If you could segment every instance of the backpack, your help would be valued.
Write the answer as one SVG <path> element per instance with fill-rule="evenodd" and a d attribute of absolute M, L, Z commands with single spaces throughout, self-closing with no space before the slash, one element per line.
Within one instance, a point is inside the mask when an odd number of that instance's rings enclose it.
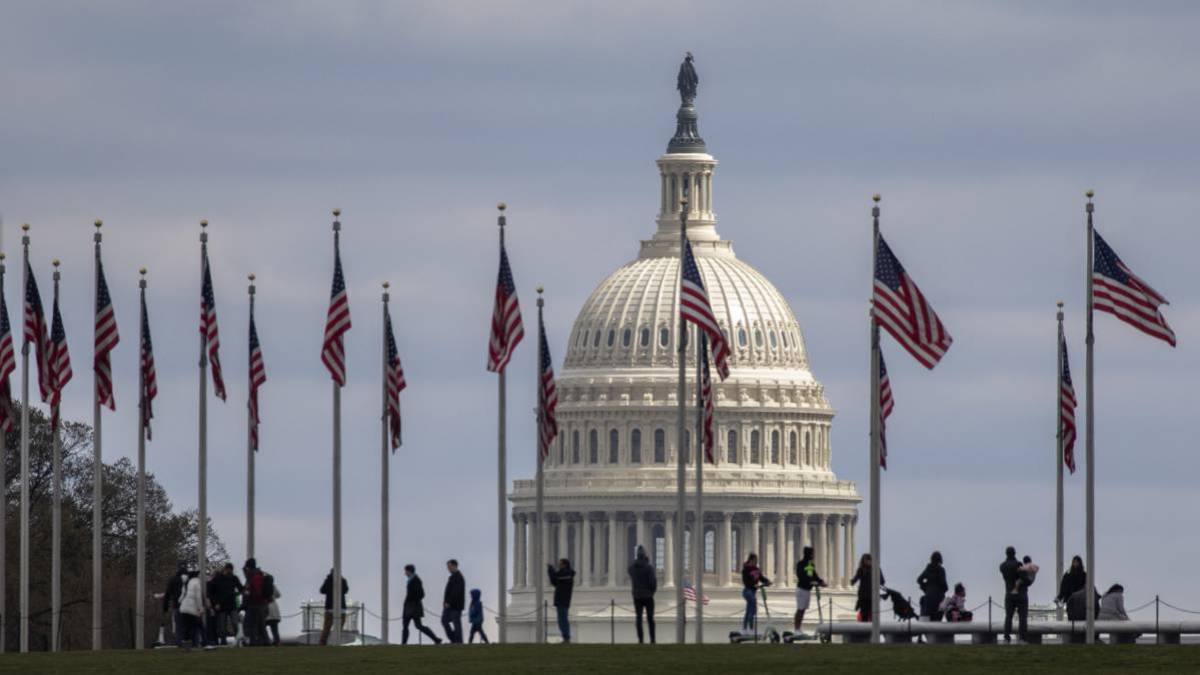
<path fill-rule="evenodd" d="M 274 579 L 272 575 L 267 573 L 263 573 L 263 578 L 261 588 L 262 597 L 265 602 L 269 603 L 274 600 L 275 590 Z"/>

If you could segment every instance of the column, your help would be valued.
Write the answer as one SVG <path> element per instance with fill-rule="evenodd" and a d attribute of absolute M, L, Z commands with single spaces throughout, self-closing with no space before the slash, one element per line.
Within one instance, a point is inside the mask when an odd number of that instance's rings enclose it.
<path fill-rule="evenodd" d="M 535 549 L 537 540 L 537 523 L 535 514 L 526 514 L 527 531 L 525 537 L 525 550 L 524 559 L 525 585 L 530 588 L 536 585 L 536 579 L 534 576 L 540 568 L 540 563 L 537 558 Z"/>
<path fill-rule="evenodd" d="M 759 557 L 759 565 L 762 573 L 770 578 L 776 577 L 773 537 L 771 529 L 769 525 L 764 525 L 762 529 L 761 538 L 762 538 L 761 545 L 762 550 L 758 551 Z"/>
<path fill-rule="evenodd" d="M 726 511 L 723 515 L 723 519 L 718 548 L 719 555 L 716 567 L 718 586 L 725 587 L 731 584 L 732 548 L 732 522 L 733 514 Z"/>
<path fill-rule="evenodd" d="M 580 550 L 580 565 L 581 575 L 580 586 L 586 588 L 592 586 L 592 572 L 591 568 L 593 556 L 592 553 L 592 531 L 589 513 L 584 512 L 580 523 L 579 532 L 580 542 L 579 546 Z"/>
<path fill-rule="evenodd" d="M 514 513 L 512 515 L 513 522 L 512 559 L 512 585 L 514 589 L 524 586 L 524 576 L 523 565 L 521 557 L 523 553 L 524 541 L 523 543 L 524 529 L 524 516 Z"/>
<path fill-rule="evenodd" d="M 788 571 L 788 558 L 786 522 L 786 514 L 780 513 L 777 520 L 776 527 L 776 563 L 775 582 L 782 586 L 788 586 L 790 578 Z"/>
<path fill-rule="evenodd" d="M 645 547 L 647 554 L 650 558 L 653 565 L 655 558 L 653 547 L 646 544 L 646 533 L 645 512 L 639 511 L 635 513 L 636 521 L 636 530 L 635 539 L 636 545 Z M 625 560 L 626 564 L 631 560 Z M 636 556 L 636 549 L 633 554 Z M 624 560 L 624 556 L 621 558 Z"/>
<path fill-rule="evenodd" d="M 808 530 L 809 524 L 809 514 L 802 514 L 797 517 L 800 538 L 799 545 L 801 557 L 802 556 L 804 548 L 810 545 L 809 534 Z"/>
<path fill-rule="evenodd" d="M 616 511 L 609 511 L 608 514 L 608 561 L 607 584 L 607 588 L 616 588 L 619 574 L 618 570 L 619 566 L 617 553 L 619 549 L 618 540 L 618 523 Z"/>
<path fill-rule="evenodd" d="M 847 568 L 847 579 L 853 575 L 858 558 L 856 547 L 856 538 L 857 516 L 851 517 L 849 534 L 850 546 L 850 559 Z"/>
<path fill-rule="evenodd" d="M 533 566 L 533 574 L 545 574 L 545 566 L 550 560 L 550 535 L 551 537 L 548 515 L 544 511 L 541 518 L 541 551 L 542 555 L 540 560 L 536 560 Z M 534 581 L 536 584 L 536 577 Z"/>
<path fill-rule="evenodd" d="M 836 540 L 838 515 L 827 515 L 827 527 L 826 535 L 828 542 L 826 553 L 827 560 L 825 569 L 829 570 L 832 574 L 835 570 L 837 557 Z"/>
<path fill-rule="evenodd" d="M 852 544 L 851 525 L 851 517 L 847 515 L 842 517 L 843 547 L 842 574 L 841 583 L 842 587 L 849 587 L 849 582 L 852 556 L 851 551 Z"/>
<path fill-rule="evenodd" d="M 832 556 L 830 572 L 830 584 L 836 587 L 841 587 L 844 583 L 841 574 L 841 562 L 843 558 L 843 551 L 842 546 L 844 545 L 843 526 L 843 517 L 840 515 L 836 515 L 832 517 L 833 524 L 831 550 Z"/>
<path fill-rule="evenodd" d="M 815 529 L 813 543 L 815 564 L 818 566 L 818 574 L 825 575 L 830 573 L 826 564 L 825 549 L 826 551 L 828 541 L 826 535 L 826 516 L 823 514 L 817 514 L 810 517 L 814 519 Z"/>
<path fill-rule="evenodd" d="M 671 513 L 667 512 L 664 516 L 663 526 L 664 528 L 664 586 L 671 587 L 675 586 L 674 569 L 674 519 Z M 682 527 L 680 535 L 682 537 Z"/>
<path fill-rule="evenodd" d="M 750 534 L 748 538 L 749 547 L 746 554 L 752 552 L 760 557 L 760 565 L 761 563 L 762 553 L 760 546 L 759 532 L 761 517 L 760 513 L 755 512 L 751 514 Z"/>

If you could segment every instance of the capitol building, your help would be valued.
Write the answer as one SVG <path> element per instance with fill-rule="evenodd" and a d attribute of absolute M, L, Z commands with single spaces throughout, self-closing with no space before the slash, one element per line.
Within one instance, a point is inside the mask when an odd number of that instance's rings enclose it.
<path fill-rule="evenodd" d="M 513 511 L 513 577 L 508 614 L 508 640 L 516 642 L 535 640 L 535 582 L 551 560 L 567 557 L 577 573 L 571 618 L 574 642 L 608 642 L 613 614 L 617 642 L 635 641 L 628 569 L 637 545 L 643 545 L 658 568 L 657 618 L 659 642 L 674 641 L 675 586 L 702 573 L 704 593 L 712 599 L 704 612 L 705 642 L 720 642 L 739 627 L 743 608 L 740 568 L 748 553 L 757 552 L 763 572 L 778 584 L 768 592 L 773 623 L 790 629 L 795 581 L 793 568 L 804 546 L 814 546 L 818 572 L 828 583 L 822 598 L 852 608 L 855 596 L 849 582 L 857 563 L 854 543 L 860 497 L 853 483 L 838 479 L 831 469 L 833 410 L 811 368 L 802 329 L 786 299 L 763 274 L 736 256 L 731 241 L 718 235 L 714 201 L 715 159 L 698 133 L 695 107 L 686 98 L 677 115 L 677 131 L 657 163 L 659 207 L 653 236 L 641 242 L 637 256 L 600 282 L 577 314 L 557 382 L 559 435 L 544 469 L 544 560 L 534 560 L 536 526 L 535 480 L 516 480 L 510 495 Z M 695 522 L 694 381 L 689 382 L 688 433 L 676 435 L 681 197 L 688 192 L 688 235 L 715 313 L 730 344 L 730 378 L 715 382 L 714 464 L 704 466 L 704 518 Z M 688 512 L 681 527 L 676 523 L 676 466 L 680 451 L 688 465 Z M 674 538 L 684 537 L 685 580 L 674 578 Z M 702 570 L 691 570 L 691 546 L 702 546 Z M 558 637 L 551 607 L 546 620 L 550 639 Z M 695 375 L 695 349 L 688 349 L 689 381 Z M 815 622 L 818 614 L 814 604 L 805 620 Z M 760 625 L 766 620 L 760 603 Z"/>

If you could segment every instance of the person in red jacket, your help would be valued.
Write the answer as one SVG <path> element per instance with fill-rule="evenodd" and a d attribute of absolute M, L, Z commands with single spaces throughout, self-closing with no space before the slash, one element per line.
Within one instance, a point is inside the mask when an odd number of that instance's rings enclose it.
<path fill-rule="evenodd" d="M 244 607 L 245 611 L 244 622 L 244 633 L 250 646 L 264 646 L 268 644 L 265 628 L 266 613 L 271 598 L 267 596 L 266 577 L 253 558 L 249 558 L 242 569 L 246 580 L 244 586 Z"/>

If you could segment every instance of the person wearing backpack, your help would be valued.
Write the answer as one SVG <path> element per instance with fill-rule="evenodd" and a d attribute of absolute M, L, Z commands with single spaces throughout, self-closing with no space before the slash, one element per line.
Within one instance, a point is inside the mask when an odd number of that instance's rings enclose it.
<path fill-rule="evenodd" d="M 249 558 L 242 569 L 246 579 L 244 586 L 244 633 L 249 646 L 265 646 L 267 642 L 265 623 L 267 610 L 273 590 L 273 579 L 264 573 L 257 565 L 256 559 Z"/>

